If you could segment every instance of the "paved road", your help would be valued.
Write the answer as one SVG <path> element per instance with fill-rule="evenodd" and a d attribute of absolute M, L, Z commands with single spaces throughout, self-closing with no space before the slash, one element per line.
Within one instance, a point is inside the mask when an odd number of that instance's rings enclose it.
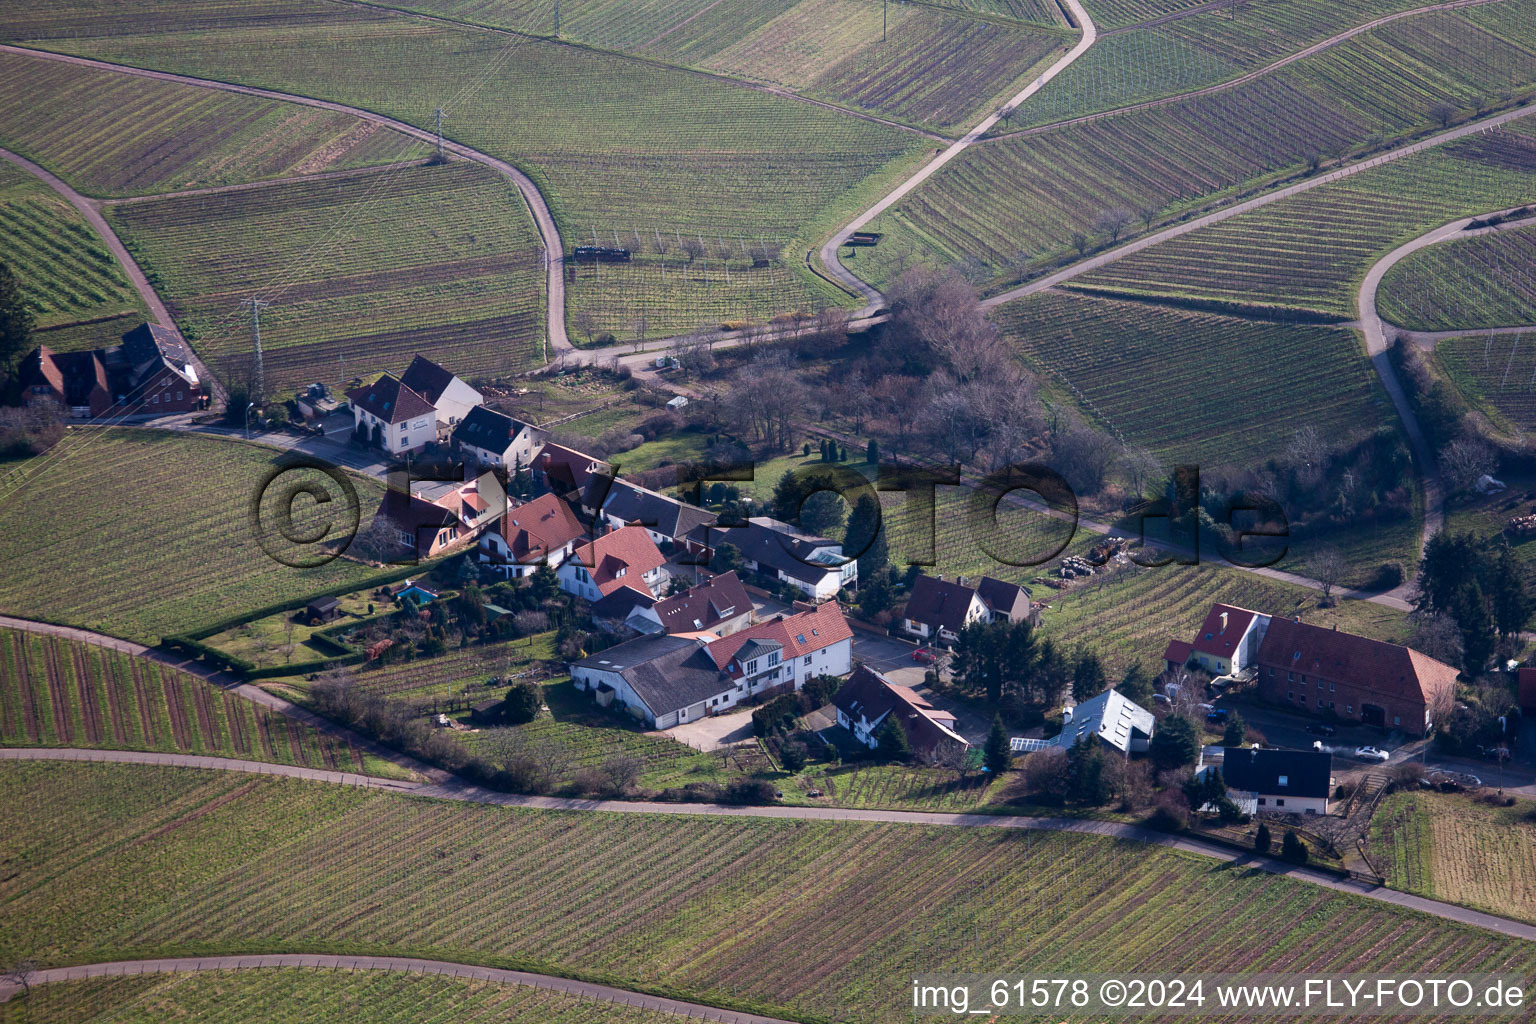
<path fill-rule="evenodd" d="M 277 776 L 343 785 L 411 792 L 419 788 L 421 784 L 374 777 L 351 772 L 334 771 L 215 756 L 174 753 L 66 748 L 0 748 L 0 761 L 60 761 L 134 764 L 227 771 Z"/>
<path fill-rule="evenodd" d="M 313 713 L 263 689 L 194 661 L 180 658 L 142 644 L 77 628 L 0 615 L 0 627 L 57 637 L 113 650 L 154 661 L 178 669 L 271 710 L 349 743 L 366 752 L 404 768 L 420 777 L 440 781 L 452 778 L 450 774 L 388 747 L 343 726 L 333 720 Z M 178 758 L 185 755 L 157 755 Z M 236 765 L 255 763 L 234 761 Z"/>
<path fill-rule="evenodd" d="M 1361 34 L 1395 21 L 1434 12 L 1498 2 L 1505 0 L 1449 0 L 1445 2 L 1387 15 L 1346 30 L 1246 74 L 1213 85 L 1016 131 L 1000 133 L 984 141 L 988 142 L 1034 135 L 1140 110 L 1155 108 L 1236 88 L 1347 41 Z M 1126 26 L 1103 33 L 1108 35 L 1176 20 L 1198 13 L 1200 9 L 1189 9 L 1142 24 Z"/>
<path fill-rule="evenodd" d="M 1361 882 L 1247 852 L 1241 852 L 1191 837 L 1171 835 L 1136 825 L 1089 819 L 793 806 L 743 806 L 580 799 L 501 793 L 457 779 L 429 784 L 380 784 L 375 788 L 389 788 L 424 798 L 550 811 L 754 818 L 1028 830 L 1085 834 L 1153 844 L 1268 873 L 1284 875 L 1325 888 L 1399 906 L 1523 940 L 1536 941 L 1536 926 Z M 186 755 L 111 751 L 61 751 L 45 748 L 19 748 L 0 751 L 0 760 L 37 760 L 60 759 L 178 766 L 176 760 Z M 203 767 L 329 781 L 315 777 L 336 774 L 307 769 L 271 773 L 255 762 L 206 757 Z"/>
<path fill-rule="evenodd" d="M 260 954 L 252 955 L 117 961 L 38 970 L 27 979 L 33 984 L 150 974 L 174 974 L 215 971 L 293 968 L 356 971 L 394 971 L 411 974 L 449 976 L 565 993 L 586 1000 L 624 1005 L 640 1009 L 726 1024 L 791 1024 L 780 1019 L 629 991 L 610 986 L 521 971 L 505 970 L 478 965 L 404 957 L 377 957 L 318 954 Z M 13 983 L 0 983 L 0 1003 L 10 999 L 21 987 Z"/>
<path fill-rule="evenodd" d="M 1082 29 L 1082 36 L 1077 43 L 1033 81 L 1005 104 L 1002 109 L 990 115 L 886 196 L 835 234 L 820 250 L 820 260 L 826 272 L 866 302 L 859 315 L 868 315 L 881 305 L 883 297 L 879 291 L 842 265 L 838 258 L 838 251 L 855 231 L 860 230 L 927 180 L 951 160 L 980 139 L 1001 119 L 1003 110 L 1011 110 L 1031 97 L 1091 48 L 1097 38 L 1097 28 L 1079 0 L 1063 0 Z"/>
<path fill-rule="evenodd" d="M 535 222 L 548 257 L 547 278 L 547 318 L 550 346 L 555 353 L 573 350 L 566 331 L 563 244 L 549 207 L 531 179 L 515 166 L 462 144 L 444 139 L 444 150 L 497 171 L 510 179 L 522 195 Z M 421 141 L 436 143 L 436 137 L 432 132 L 367 110 L 329 101 L 225 82 L 139 68 L 12 45 L 0 45 L 0 51 L 157 80 L 235 93 L 344 113 L 388 128 Z M 167 316 L 163 322 L 168 325 L 173 322 Z"/>

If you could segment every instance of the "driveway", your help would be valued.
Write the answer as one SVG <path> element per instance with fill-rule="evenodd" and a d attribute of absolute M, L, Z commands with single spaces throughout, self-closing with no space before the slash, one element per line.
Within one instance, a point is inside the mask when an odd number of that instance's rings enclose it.
<path fill-rule="evenodd" d="M 754 735 L 752 720 L 752 708 L 728 714 L 710 717 L 676 726 L 662 734 L 701 751 L 710 751 L 752 739 Z"/>

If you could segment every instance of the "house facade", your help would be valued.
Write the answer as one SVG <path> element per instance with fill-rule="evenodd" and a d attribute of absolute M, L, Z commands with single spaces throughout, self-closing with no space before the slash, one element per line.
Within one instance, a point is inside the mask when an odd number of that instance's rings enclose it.
<path fill-rule="evenodd" d="M 1452 709 L 1458 670 L 1405 646 L 1393 644 L 1303 622 L 1296 618 L 1273 618 L 1254 663 L 1260 698 L 1309 714 L 1343 719 L 1415 736 L 1427 735 L 1438 720 Z"/>
<path fill-rule="evenodd" d="M 682 633 L 706 631 L 722 636 L 730 635 L 752 624 L 754 613 L 753 603 L 735 572 L 727 572 L 697 585 L 685 592 L 652 605 L 635 608 L 626 618 L 626 625 L 643 633 Z"/>
<path fill-rule="evenodd" d="M 607 488 L 599 506 L 601 519 L 611 530 L 629 526 L 639 526 L 645 529 L 655 544 L 666 547 L 682 543 L 693 530 L 714 522 L 718 518 L 714 514 L 696 506 L 622 480 L 594 476 L 592 480 L 595 486 L 606 482 Z"/>
<path fill-rule="evenodd" d="M 591 602 L 597 602 L 624 588 L 632 589 L 652 600 L 663 594 L 671 575 L 665 569 L 665 558 L 642 527 L 626 527 L 606 534 L 589 543 L 577 547 L 558 569 L 561 588 L 567 592 Z"/>
<path fill-rule="evenodd" d="M 483 401 L 482 395 L 447 369 L 417 354 L 400 379 L 402 383 L 433 406 L 436 422 L 436 440 L 448 440 L 456 426 L 466 418 L 472 409 L 481 405 Z"/>
<path fill-rule="evenodd" d="M 719 667 L 739 683 L 741 690 L 737 699 L 769 693 L 800 689 L 807 680 L 820 676 L 840 676 L 852 671 L 852 630 L 836 601 L 823 603 L 741 629 L 710 644 L 709 651 Z"/>
<path fill-rule="evenodd" d="M 394 529 L 398 546 L 424 560 L 473 541 L 487 530 L 506 509 L 506 496 L 498 481 L 490 474 L 483 475 L 462 483 L 423 481 L 415 483 L 409 493 L 393 486 L 387 490 L 378 513 Z"/>
<path fill-rule="evenodd" d="M 721 527 L 711 524 L 699 526 L 686 537 L 685 548 L 697 558 L 707 563 L 719 547 L 730 544 L 741 552 L 744 567 L 793 586 L 808 600 L 819 602 L 835 599 L 840 590 L 854 586 L 857 581 L 857 561 L 844 558 L 841 544 L 833 540 L 802 533 L 789 524 L 769 517 L 751 517 L 744 526 Z"/>
<path fill-rule="evenodd" d="M 347 397 L 354 415 L 355 429 L 362 432 L 372 446 L 394 455 L 418 452 L 437 439 L 437 413 L 431 402 L 407 386 L 399 379 L 386 373 L 373 383 L 347 391 Z"/>
<path fill-rule="evenodd" d="M 23 406 L 50 405 L 69 418 L 93 418 L 109 415 L 169 415 L 205 409 L 207 398 L 189 350 L 176 331 L 146 322 L 123 335 L 119 344 L 107 348 L 62 354 L 40 345 L 25 356 L 17 369 L 20 397 Z"/>
<path fill-rule="evenodd" d="M 585 533 L 584 528 L 568 505 L 554 495 L 546 494 L 517 507 L 507 509 L 481 537 L 479 560 L 509 578 L 520 578 L 533 572 L 543 563 L 557 569 L 568 559 Z"/>
<path fill-rule="evenodd" d="M 473 406 L 452 430 L 451 437 L 454 447 L 466 457 L 474 460 L 481 466 L 505 468 L 509 474 L 530 469 L 544 435 L 539 429 L 483 406 Z"/>
<path fill-rule="evenodd" d="M 1240 607 L 1218 603 L 1212 606 L 1190 647 L 1187 664 L 1201 669 L 1213 676 L 1224 676 L 1246 671 L 1253 666 L 1271 620 L 1270 616 Z"/>
<path fill-rule="evenodd" d="M 878 673 L 860 664 L 832 698 L 839 725 L 850 731 L 857 741 L 871 749 L 878 747 L 878 731 L 887 720 L 895 721 L 902 729 L 912 750 L 926 760 L 966 751 L 970 744 L 955 731 L 956 717 L 937 708 L 910 688 L 893 683 Z"/>
<path fill-rule="evenodd" d="M 1155 716 L 1112 688 L 1065 711 L 1062 731 L 1047 743 L 1066 750 L 1077 743 L 1091 738 L 1124 755 L 1146 752 L 1156 725 Z"/>
<path fill-rule="evenodd" d="M 1327 814 L 1332 790 L 1331 756 L 1325 752 L 1282 749 L 1240 748 L 1226 747 L 1224 751 L 1221 769 L 1228 796 L 1245 812 L 1251 814 Z"/>

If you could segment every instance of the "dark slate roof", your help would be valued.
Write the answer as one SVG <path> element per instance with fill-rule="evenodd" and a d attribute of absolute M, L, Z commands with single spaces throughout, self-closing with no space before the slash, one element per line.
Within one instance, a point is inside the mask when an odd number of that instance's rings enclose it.
<path fill-rule="evenodd" d="M 814 584 L 823 580 L 828 573 L 839 573 L 840 565 L 809 562 L 812 552 L 820 548 L 838 546 L 836 541 L 803 533 L 786 523 L 767 517 L 752 517 L 744 527 L 713 527 L 707 524 L 693 530 L 690 539 L 713 550 L 727 544 L 737 547 L 745 558 L 795 579 Z"/>
<path fill-rule="evenodd" d="M 530 429 L 529 425 L 483 406 L 475 406 L 454 429 L 453 438 L 455 442 L 498 453 L 503 453 L 523 430 Z"/>
<path fill-rule="evenodd" d="M 1233 789 L 1269 795 L 1326 798 L 1330 793 L 1331 756 L 1325 752 L 1284 749 L 1238 748 L 1228 747 L 1224 749 L 1221 771 L 1226 785 Z M 1280 784 L 1281 776 L 1287 780 L 1285 785 Z"/>
<path fill-rule="evenodd" d="M 831 702 L 856 722 L 861 717 L 872 724 L 891 713 L 907 735 L 909 743 L 916 752 L 927 756 L 943 746 L 952 745 L 963 748 L 969 744 L 953 730 L 954 716 L 936 708 L 910 688 L 893 683 L 860 663 L 834 696 Z"/>
<path fill-rule="evenodd" d="M 714 522 L 717 517 L 712 512 L 621 480 L 614 480 L 602 508 L 604 514 L 619 519 L 628 525 L 641 525 L 653 531 L 675 539 L 682 539 L 699 526 Z"/>
<path fill-rule="evenodd" d="M 573 666 L 619 673 L 656 717 L 661 717 L 732 689 L 736 685 L 721 672 L 704 652 L 706 644 L 697 638 L 662 635 L 631 640 L 577 662 Z"/>
<path fill-rule="evenodd" d="M 435 415 L 435 406 L 427 399 L 387 372 L 372 384 L 351 390 L 347 394 L 349 401 L 387 423 L 394 424 L 425 415 Z"/>
<path fill-rule="evenodd" d="M 417 354 L 400 379 L 405 385 L 434 405 L 454 379 L 455 375 L 439 365 Z"/>
<path fill-rule="evenodd" d="M 1011 618 L 1029 613 L 1031 591 L 1027 587 L 989 577 L 983 576 L 977 584 L 977 594 L 993 613 L 1007 615 Z"/>
<path fill-rule="evenodd" d="M 339 599 L 333 596 L 316 599 L 307 605 L 307 610 L 312 613 L 324 613 L 339 607 Z"/>
<path fill-rule="evenodd" d="M 903 614 L 905 618 L 937 628 L 941 627 L 955 633 L 959 633 L 965 622 L 965 615 L 976 592 L 970 588 L 951 581 L 920 574 L 915 580 Z"/>
<path fill-rule="evenodd" d="M 728 572 L 695 587 L 683 594 L 667 599 L 654 607 L 664 630 L 670 633 L 700 630 L 709 630 L 723 622 L 748 613 L 752 607 L 750 598 L 735 572 Z"/>
<path fill-rule="evenodd" d="M 624 621 L 637 607 L 652 607 L 656 600 L 648 593 L 643 593 L 629 586 L 616 589 L 592 604 L 591 613 L 594 618 L 619 621 Z"/>
<path fill-rule="evenodd" d="M 190 362 L 190 356 L 181 338 L 175 331 L 160 325 L 145 323 L 122 335 L 123 353 L 131 364 L 138 365 L 148 361 L 164 358 L 179 367 Z"/>

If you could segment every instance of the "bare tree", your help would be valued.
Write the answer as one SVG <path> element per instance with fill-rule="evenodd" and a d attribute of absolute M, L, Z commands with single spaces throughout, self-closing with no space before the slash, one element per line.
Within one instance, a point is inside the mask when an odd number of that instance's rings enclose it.
<path fill-rule="evenodd" d="M 642 314 L 636 318 L 633 324 L 633 328 L 635 336 L 634 351 L 637 352 L 641 350 L 645 344 L 648 328 L 648 322 L 646 316 Z"/>
<path fill-rule="evenodd" d="M 1464 655 L 1462 634 L 1457 622 L 1447 614 L 1430 614 L 1419 612 L 1410 617 L 1413 627 L 1408 646 L 1447 664 L 1460 665 Z"/>
<path fill-rule="evenodd" d="M 1328 444 L 1316 427 L 1308 425 L 1294 432 L 1286 453 L 1295 467 L 1298 480 L 1304 487 L 1314 486 L 1326 471 L 1330 453 Z"/>
<path fill-rule="evenodd" d="M 1448 101 L 1439 101 L 1432 105 L 1429 111 L 1430 115 L 1443 129 L 1448 128 L 1454 119 L 1456 112 L 1456 107 Z"/>
<path fill-rule="evenodd" d="M 358 557 L 378 562 L 386 562 L 402 553 L 404 549 L 398 524 L 383 514 L 376 514 L 362 530 L 352 539 L 348 551 Z"/>
<path fill-rule="evenodd" d="M 716 363 L 710 338 L 705 331 L 699 330 L 683 336 L 678 339 L 674 347 L 674 356 L 679 367 L 690 377 L 702 375 L 714 370 Z"/>
<path fill-rule="evenodd" d="M 643 761 L 633 753 L 621 752 L 609 757 L 603 764 L 603 771 L 618 792 L 625 793 L 638 782 L 643 770 Z"/>
<path fill-rule="evenodd" d="M 1107 434 L 1094 429 L 1073 415 L 1052 439 L 1049 465 L 1064 477 L 1079 494 L 1094 495 L 1102 488 L 1116 452 L 1115 442 Z"/>
<path fill-rule="evenodd" d="M 1156 207 L 1149 205 L 1138 208 L 1138 215 L 1142 221 L 1144 226 L 1144 230 L 1149 230 L 1152 222 L 1156 218 L 1158 211 Z"/>
<path fill-rule="evenodd" d="M 1073 232 L 1069 242 L 1078 253 L 1080 257 L 1084 257 L 1090 244 L 1090 240 L 1085 232 Z"/>
<path fill-rule="evenodd" d="M 297 624 L 297 612 L 290 612 L 285 615 L 283 628 L 284 640 L 285 663 L 291 663 L 295 649 L 294 636 Z"/>
<path fill-rule="evenodd" d="M 705 254 L 706 248 L 702 242 L 696 239 L 691 238 L 689 239 L 684 239 L 681 244 L 682 250 L 687 258 L 688 265 L 690 265 Z"/>
<path fill-rule="evenodd" d="M 1129 481 L 1131 489 L 1131 497 L 1138 499 L 1144 496 L 1147 485 L 1162 474 L 1164 467 L 1160 459 L 1147 448 L 1126 448 L 1121 457 L 1121 465 Z"/>
<path fill-rule="evenodd" d="M 1467 439 L 1458 439 L 1453 441 L 1442 450 L 1439 459 L 1440 470 L 1448 485 L 1453 493 L 1468 491 L 1474 487 L 1482 476 L 1491 474 L 1497 467 L 1497 461 L 1491 449 L 1479 441 Z"/>
<path fill-rule="evenodd" d="M 1123 207 L 1114 207 L 1101 211 L 1094 223 L 1095 229 L 1108 236 L 1111 244 L 1116 243 L 1120 235 L 1135 216 L 1130 210 Z"/>
<path fill-rule="evenodd" d="M 30 995 L 30 986 L 37 969 L 37 963 L 31 959 L 17 959 L 9 962 L 0 970 L 0 979 L 22 989 L 23 996 Z"/>
<path fill-rule="evenodd" d="M 588 344 L 592 343 L 593 336 L 596 325 L 594 315 L 589 310 L 581 310 L 576 313 L 573 319 L 577 327 L 586 337 Z"/>
<path fill-rule="evenodd" d="M 1348 561 L 1337 548 L 1330 546 L 1319 549 L 1307 561 L 1308 570 L 1316 581 L 1322 585 L 1322 606 L 1327 607 L 1333 604 L 1333 590 L 1348 568 Z"/>

